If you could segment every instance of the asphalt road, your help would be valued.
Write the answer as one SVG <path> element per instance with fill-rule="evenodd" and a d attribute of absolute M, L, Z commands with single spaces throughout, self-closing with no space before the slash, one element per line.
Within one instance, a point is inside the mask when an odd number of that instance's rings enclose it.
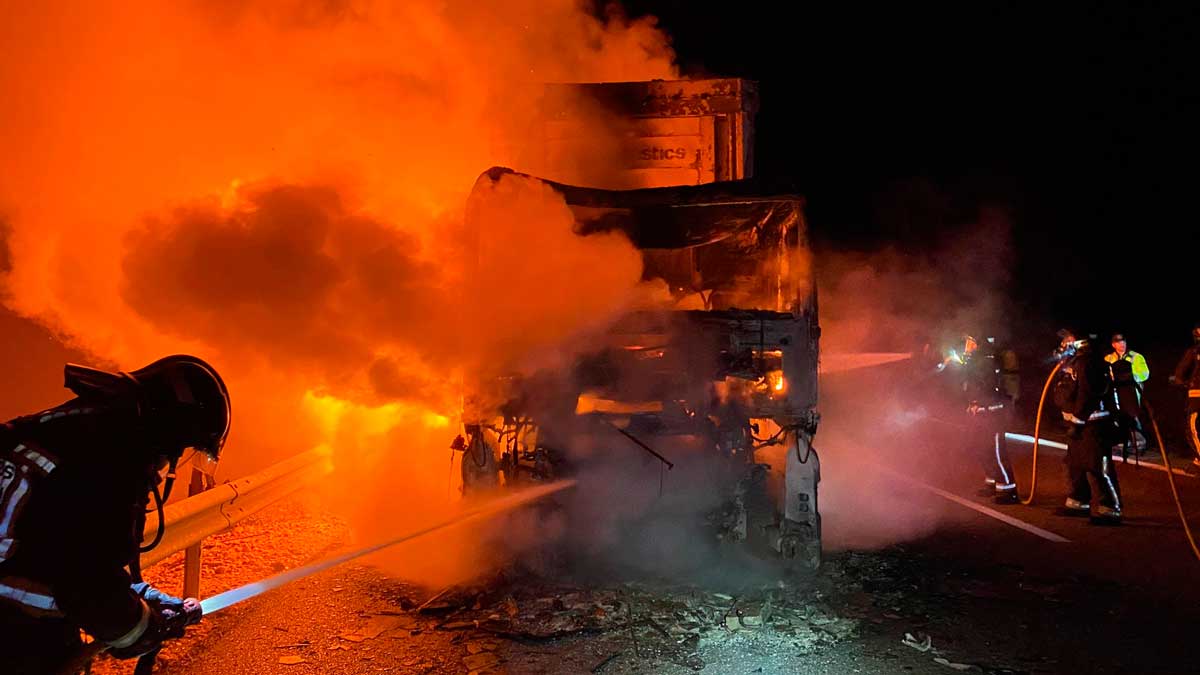
<path fill-rule="evenodd" d="M 871 552 L 831 552 L 822 579 L 825 594 L 841 611 L 860 620 L 853 638 L 802 655 L 747 634 L 702 649 L 692 667 L 635 655 L 625 634 L 599 633 L 544 640 L 503 640 L 469 630 L 444 630 L 445 619 L 412 613 L 412 607 L 431 595 L 364 564 L 336 569 L 251 600 L 210 620 L 213 628 L 184 654 L 179 654 L 159 672 L 216 675 L 243 673 L 444 673 L 491 672 L 528 673 L 588 672 L 603 662 L 602 673 L 837 673 L 954 672 L 935 657 L 979 673 L 1198 672 L 1192 634 L 1200 618 L 1200 563 L 1191 558 L 1161 471 L 1120 467 L 1127 517 L 1120 527 L 1103 527 L 1057 512 L 1066 488 L 1060 452 L 1043 455 L 1036 501 L 1030 506 L 998 506 L 976 495 L 978 474 L 895 461 L 891 466 L 909 479 L 893 481 L 895 497 L 912 506 L 951 513 L 931 535 Z M 1179 481 L 1185 503 L 1200 509 L 1200 479 L 1182 476 Z M 867 452 L 850 436 L 825 440 L 830 456 L 847 451 Z M 994 517 L 997 512 L 1070 541 L 1053 541 Z M 928 653 L 901 644 L 906 633 L 931 637 Z M 1013 445 L 1020 476 L 1028 475 L 1028 446 Z M 835 471 L 837 463 L 826 460 L 826 474 Z"/>
<path fill-rule="evenodd" d="M 547 639 L 500 636 L 411 610 L 434 592 L 391 578 L 368 564 L 335 569 L 271 592 L 208 619 L 210 630 L 158 670 L 168 674 L 231 675 L 246 673 L 588 673 L 911 673 L 1200 673 L 1194 633 L 1200 622 L 1200 562 L 1193 557 L 1181 528 L 1163 471 L 1118 464 L 1126 518 L 1121 526 L 1102 526 L 1061 512 L 1067 486 L 1061 450 L 1043 449 L 1033 504 L 998 506 L 979 494 L 982 474 L 953 428 L 924 422 L 905 429 L 889 428 L 864 412 L 828 406 L 820 435 L 827 556 L 819 576 L 787 582 L 831 614 L 854 623 L 852 634 L 802 650 L 766 631 L 717 632 L 714 639 L 701 640 L 686 660 L 657 658 L 623 631 L 591 631 Z M 1200 477 L 1180 476 L 1177 481 L 1190 517 L 1200 528 Z M 1029 494 L 1030 446 L 1011 443 L 1022 496 Z M 845 535 L 873 523 L 886 538 L 855 543 Z M 903 530 L 928 514 L 923 529 Z M 835 383 L 824 390 L 836 402 Z"/>
<path fill-rule="evenodd" d="M 1068 492 L 1063 450 L 1041 448 L 1035 498 L 1030 505 L 997 505 L 979 495 L 981 473 L 959 469 L 952 472 L 930 466 L 894 464 L 893 469 L 990 510 L 1069 539 L 1069 543 L 1055 543 L 1027 533 L 982 514 L 963 529 L 954 528 L 933 538 L 940 554 L 964 560 L 981 559 L 1020 566 L 1032 572 L 1050 575 L 1077 574 L 1129 586 L 1144 586 L 1144 593 L 1200 607 L 1200 564 L 1190 551 L 1164 471 L 1147 466 L 1116 464 L 1125 508 L 1121 526 L 1094 525 L 1089 519 L 1070 515 L 1061 507 Z M 1190 473 L 1186 476 L 1174 476 L 1185 512 L 1200 536 L 1200 477 Z M 1032 456 L 1030 445 L 1009 442 L 1022 498 L 1028 495 Z M 1186 462 L 1172 458 L 1176 467 L 1190 467 Z M 929 492 L 916 486 L 915 492 Z"/>

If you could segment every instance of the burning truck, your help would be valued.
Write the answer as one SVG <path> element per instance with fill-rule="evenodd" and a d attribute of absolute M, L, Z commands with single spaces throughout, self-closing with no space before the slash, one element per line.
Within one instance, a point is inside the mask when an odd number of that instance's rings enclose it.
<path fill-rule="evenodd" d="M 588 437 L 591 445 L 645 454 L 661 474 L 700 456 L 720 467 L 723 506 L 709 516 L 718 537 L 805 567 L 817 567 L 821 553 L 821 526 L 817 497 L 821 466 L 812 442 L 818 426 L 817 377 L 820 332 L 801 196 L 775 193 L 750 180 L 754 86 L 741 80 L 578 85 L 570 95 L 586 95 L 628 118 L 629 170 L 608 180 L 627 189 L 576 186 L 493 167 L 479 177 L 471 198 L 507 177 L 540 182 L 560 194 L 570 209 L 578 237 L 620 232 L 641 252 L 643 279 L 667 290 L 655 304 L 623 313 L 567 370 L 546 377 L 477 373 L 466 382 L 462 432 L 453 446 L 462 452 L 463 493 L 549 481 L 574 475 L 580 469 L 569 449 L 573 439 Z M 561 149 L 571 143 L 560 132 L 552 137 L 550 157 L 571 157 Z M 759 457 L 768 446 L 786 458 L 772 466 Z M 473 231 L 469 207 L 467 230 Z"/>

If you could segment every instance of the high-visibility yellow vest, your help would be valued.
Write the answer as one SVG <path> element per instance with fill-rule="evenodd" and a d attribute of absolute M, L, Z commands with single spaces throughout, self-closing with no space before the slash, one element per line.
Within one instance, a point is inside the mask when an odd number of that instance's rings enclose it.
<path fill-rule="evenodd" d="M 1124 360 L 1130 362 L 1134 379 L 1138 383 L 1142 383 L 1148 380 L 1150 373 L 1148 365 L 1145 359 L 1141 354 L 1129 349 L 1122 358 L 1116 352 L 1112 352 L 1105 357 L 1105 361 L 1109 363 L 1115 363 L 1119 360 Z"/>

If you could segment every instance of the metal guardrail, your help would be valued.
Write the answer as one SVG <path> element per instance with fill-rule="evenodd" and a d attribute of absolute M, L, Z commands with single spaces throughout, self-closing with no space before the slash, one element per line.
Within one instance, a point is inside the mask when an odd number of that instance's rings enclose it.
<path fill-rule="evenodd" d="M 159 545 L 141 557 L 142 566 L 147 567 L 200 542 L 205 538 L 222 531 L 309 483 L 328 475 L 332 470 L 331 448 L 320 446 L 246 477 L 218 485 L 211 489 L 166 506 L 163 513 L 166 527 L 163 539 Z M 148 516 L 145 528 L 146 541 L 152 539 L 158 527 L 157 512 Z M 194 561 L 198 568 L 198 555 Z"/>

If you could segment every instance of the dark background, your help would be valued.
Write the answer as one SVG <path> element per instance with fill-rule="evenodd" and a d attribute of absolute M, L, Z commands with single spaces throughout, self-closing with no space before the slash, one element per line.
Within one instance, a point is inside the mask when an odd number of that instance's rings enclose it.
<path fill-rule="evenodd" d="M 761 104 L 757 119 L 756 175 L 791 182 L 807 197 L 813 235 L 825 250 L 893 246 L 915 252 L 977 220 L 980 207 L 995 205 L 1009 210 L 1015 263 L 1009 293 L 1021 311 L 1008 333 L 1030 340 L 1064 321 L 1101 333 L 1122 329 L 1142 344 L 1186 345 L 1193 320 L 1200 320 L 1200 253 L 1191 196 L 1196 180 L 1197 119 L 1196 26 L 1185 3 L 1160 8 L 1121 4 L 1022 3 L 1018 8 L 969 2 L 950 7 L 830 7 L 807 3 L 703 3 L 680 0 L 634 0 L 624 3 L 632 14 L 653 13 L 671 36 L 685 74 L 746 77 L 760 82 Z"/>

